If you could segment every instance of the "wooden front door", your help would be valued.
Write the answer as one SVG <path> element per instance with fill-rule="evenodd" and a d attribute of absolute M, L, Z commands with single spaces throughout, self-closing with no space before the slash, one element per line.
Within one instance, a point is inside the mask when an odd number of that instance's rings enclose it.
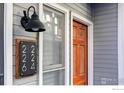
<path fill-rule="evenodd" d="M 88 39 L 87 26 L 80 23 L 76 21 L 73 21 L 73 85 L 87 85 L 88 83 Z"/>

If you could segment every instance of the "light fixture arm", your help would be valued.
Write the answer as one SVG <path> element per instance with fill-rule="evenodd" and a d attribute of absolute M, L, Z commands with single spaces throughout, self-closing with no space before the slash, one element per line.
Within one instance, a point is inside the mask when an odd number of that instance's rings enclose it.
<path fill-rule="evenodd" d="M 24 17 L 27 17 L 26 12 L 27 11 L 23 11 Z"/>
<path fill-rule="evenodd" d="M 30 6 L 27 11 L 27 17 L 29 17 L 29 12 L 32 7 L 34 11 L 34 14 L 36 14 L 35 7 L 34 6 Z"/>
<path fill-rule="evenodd" d="M 33 14 L 36 14 L 35 9 L 35 7 L 34 6 L 30 6 L 27 11 L 27 14 L 25 10 L 23 12 L 24 16 L 21 21 L 22 27 L 23 25 L 24 29 L 29 20 L 30 19 L 29 14 L 30 9 L 33 8 L 34 12 Z"/>

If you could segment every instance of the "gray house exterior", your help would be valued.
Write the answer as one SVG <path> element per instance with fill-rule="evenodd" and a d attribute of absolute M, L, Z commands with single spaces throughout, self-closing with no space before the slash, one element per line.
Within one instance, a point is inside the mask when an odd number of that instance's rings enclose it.
<path fill-rule="evenodd" d="M 94 85 L 102 85 L 117 85 L 118 83 L 118 4 L 94 4 L 92 10 L 94 26 Z"/>
<path fill-rule="evenodd" d="M 66 3 L 50 4 L 42 3 L 44 4 L 34 3 L 15 3 L 13 4 L 0 4 L 0 35 L 1 40 L 0 45 L 0 80 L 0 84 L 13 85 L 37 85 L 41 84 L 46 85 L 72 85 L 72 79 L 73 73 L 72 69 L 71 42 L 71 37 L 72 31 L 71 27 L 72 15 L 74 13 L 89 21 L 93 24 L 93 35 L 92 33 L 93 39 L 93 47 L 92 45 L 93 51 L 92 53 L 93 57 L 93 66 L 92 64 L 93 72 L 87 72 L 92 74 L 87 78 L 93 83 L 87 83 L 90 85 L 120 85 L 120 72 L 122 73 L 123 72 L 119 65 L 122 61 L 123 60 L 119 60 L 120 56 L 119 50 L 118 46 L 119 46 L 118 38 L 119 29 L 118 31 L 119 25 L 118 21 L 119 15 L 118 17 L 119 11 L 119 4 L 115 3 L 80 3 Z M 17 79 L 16 76 L 16 45 L 16 39 L 35 40 L 38 44 L 38 50 L 39 50 L 37 54 L 38 59 L 37 63 L 38 69 L 36 74 L 30 76 Z M 58 28 L 59 27 L 65 31 L 63 36 L 62 39 L 57 39 L 53 34 L 55 33 L 50 32 L 48 27 L 46 28 L 46 32 L 40 33 L 36 33 L 26 32 L 24 28 L 21 26 L 20 22 L 21 18 L 23 15 L 23 10 L 27 10 L 30 6 L 34 6 L 36 10 L 36 12 L 39 16 L 40 20 L 42 20 L 45 25 L 51 24 L 53 26 L 52 30 L 56 24 L 49 23 L 51 22 L 46 22 L 47 18 L 43 16 L 53 15 L 56 16 L 61 19 L 61 22 L 58 21 L 59 24 L 63 23 L 64 24 L 63 28 L 60 27 L 62 26 L 57 24 Z M 3 15 L 8 13 L 6 13 L 5 12 L 10 12 L 11 9 L 11 13 L 9 18 L 11 23 L 8 23 L 4 21 L 7 18 Z M 10 29 L 9 36 L 12 36 L 9 40 L 5 34 L 9 32 L 8 31 L 4 29 L 4 26 Z M 11 54 L 9 51 L 9 53 L 3 49 L 5 44 L 6 49 L 7 48 L 12 47 L 12 49 Z M 61 55 L 60 57 L 59 52 L 63 51 L 63 55 Z M 30 16 L 33 12 L 33 10 L 30 10 Z M 8 60 L 3 60 L 9 55 L 8 59 Z M 55 47 L 56 44 L 56 51 L 53 52 L 53 51 Z M 57 53 L 58 53 L 58 54 L 57 58 L 54 58 Z M 57 60 L 61 61 L 63 62 L 54 62 Z M 65 18 L 66 20 L 65 21 L 60 18 Z M 11 58 L 10 62 L 8 62 L 9 58 L 10 57 Z M 55 38 L 53 41 L 48 39 L 52 39 Z M 50 20 L 53 20 L 51 16 Z M 8 65 L 11 68 L 7 68 Z M 10 73 L 9 71 L 4 69 L 9 69 Z M 124 66 L 122 65 L 121 65 L 123 69 Z M 9 26 L 5 24 L 10 24 Z M 69 34 L 66 36 L 67 32 Z M 60 48 L 61 44 L 62 46 L 60 50 Z M 4 78 L 4 74 L 5 72 L 5 76 Z M 89 61 L 88 66 L 90 63 Z M 6 40 L 3 39 L 5 38 Z M 11 41 L 11 46 L 10 44 Z M 67 43 L 67 48 L 66 46 Z M 7 79 L 9 78 L 10 80 Z"/>
<path fill-rule="evenodd" d="M 15 58 L 16 54 L 16 39 L 21 39 L 32 40 L 36 40 L 37 42 L 38 38 L 38 33 L 34 33 L 26 32 L 22 27 L 20 23 L 21 17 L 23 16 L 23 12 L 22 11 L 26 9 L 30 6 L 35 6 L 36 10 L 37 13 L 38 11 L 38 4 L 22 4 L 16 3 L 14 4 L 13 5 L 13 42 L 14 40 L 13 45 L 13 84 L 16 85 L 22 85 L 26 84 L 27 85 L 38 84 L 38 74 L 34 75 L 35 76 L 30 76 L 25 78 L 17 79 L 15 77 L 15 68 L 16 56 Z M 31 11 L 30 11 L 31 13 L 33 12 Z"/>

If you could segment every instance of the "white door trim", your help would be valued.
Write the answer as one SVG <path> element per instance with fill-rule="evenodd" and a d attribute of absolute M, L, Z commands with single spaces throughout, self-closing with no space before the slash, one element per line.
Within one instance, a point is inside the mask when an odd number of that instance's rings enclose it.
<path fill-rule="evenodd" d="M 124 33 L 124 25 L 123 27 L 124 23 L 124 4 L 120 3 L 118 5 L 118 85 L 124 85 L 124 73 L 123 75 L 124 69 L 124 47 L 123 49 L 124 45 L 124 35 L 123 37 Z"/>
<path fill-rule="evenodd" d="M 73 19 L 77 20 L 77 21 L 82 23 L 88 26 L 88 85 L 93 85 L 93 22 L 85 18 L 81 15 L 78 14 L 74 12 L 71 12 L 71 85 L 73 85 Z"/>
<path fill-rule="evenodd" d="M 69 10 L 65 8 L 58 4 L 54 4 L 52 3 L 50 4 L 44 4 L 44 5 L 48 5 L 48 6 L 64 13 L 65 15 L 65 85 L 69 85 Z M 40 33 L 39 36 L 39 57 L 40 55 L 39 60 L 39 66 L 40 64 L 39 69 L 39 83 L 42 84 L 43 84 L 43 77 L 42 79 L 43 75 L 42 76 L 43 72 L 42 66 L 43 60 L 43 33 Z M 43 22 L 44 22 L 43 18 L 43 4 L 40 4 L 39 9 L 39 15 L 42 21 Z"/>
<path fill-rule="evenodd" d="M 5 3 L 4 6 L 4 84 L 7 85 L 12 85 L 13 83 L 13 53 L 12 55 L 13 51 L 13 4 L 9 3 Z"/>

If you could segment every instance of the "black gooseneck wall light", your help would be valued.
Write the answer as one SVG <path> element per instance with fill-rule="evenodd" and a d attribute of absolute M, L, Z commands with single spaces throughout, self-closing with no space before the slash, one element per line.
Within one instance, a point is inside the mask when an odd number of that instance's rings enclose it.
<path fill-rule="evenodd" d="M 35 8 L 34 6 L 30 6 L 27 11 L 27 15 L 25 10 L 24 12 L 23 10 L 24 15 L 21 19 L 21 23 L 22 27 L 26 28 L 25 29 L 25 31 L 32 32 L 41 32 L 45 31 L 45 28 L 43 24 L 39 19 L 39 17 L 36 13 Z M 35 12 L 31 15 L 31 19 L 29 16 L 29 11 L 32 7 L 34 11 Z"/>

